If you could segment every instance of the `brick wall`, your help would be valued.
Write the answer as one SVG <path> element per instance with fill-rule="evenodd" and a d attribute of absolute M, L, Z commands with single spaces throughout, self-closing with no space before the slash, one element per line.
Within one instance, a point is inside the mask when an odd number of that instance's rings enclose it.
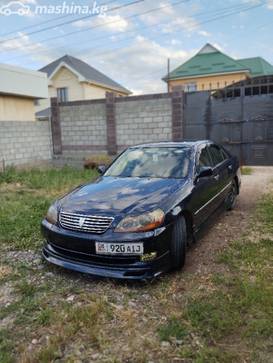
<path fill-rule="evenodd" d="M 12 165 L 34 164 L 52 160 L 51 141 L 51 134 L 49 122 L 45 121 L 41 122 L 25 121 L 0 121 L 0 169 L 5 165 L 7 166 Z"/>

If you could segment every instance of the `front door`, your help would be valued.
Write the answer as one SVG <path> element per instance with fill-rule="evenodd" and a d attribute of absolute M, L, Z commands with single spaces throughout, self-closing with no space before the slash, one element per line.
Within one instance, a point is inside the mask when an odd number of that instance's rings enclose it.
<path fill-rule="evenodd" d="M 222 203 L 229 191 L 231 183 L 230 178 L 229 159 L 226 158 L 221 148 L 218 145 L 212 144 L 209 147 L 209 151 L 212 161 L 214 178 L 217 179 L 217 190 L 215 190 L 215 197 L 213 203 L 213 208 L 215 209 Z"/>
<path fill-rule="evenodd" d="M 219 188 L 219 181 L 215 175 L 200 178 L 196 177 L 194 182 L 194 186 L 191 198 L 190 205 L 192 211 L 193 209 L 194 229 L 198 230 L 200 226 L 209 216 L 213 212 L 214 206 L 214 197 L 217 192 Z M 213 168 L 211 157 L 207 145 L 204 145 L 199 151 L 196 162 L 195 170 L 195 174 L 197 177 L 202 167 L 208 167 Z"/>

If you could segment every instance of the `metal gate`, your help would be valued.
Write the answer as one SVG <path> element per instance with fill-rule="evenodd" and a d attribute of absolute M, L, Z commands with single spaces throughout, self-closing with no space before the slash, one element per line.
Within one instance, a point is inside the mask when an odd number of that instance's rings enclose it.
<path fill-rule="evenodd" d="M 223 145 L 240 159 L 241 163 L 245 165 L 273 165 L 273 77 L 261 77 L 241 82 L 219 91 L 213 92 L 198 92 L 185 94 L 184 113 L 184 139 L 211 139 Z"/>

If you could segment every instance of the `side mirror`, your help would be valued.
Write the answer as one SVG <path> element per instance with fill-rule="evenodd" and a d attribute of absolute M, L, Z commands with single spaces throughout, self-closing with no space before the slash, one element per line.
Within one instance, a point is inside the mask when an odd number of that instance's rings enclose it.
<path fill-rule="evenodd" d="M 100 172 L 98 173 L 102 175 L 106 170 L 106 166 L 104 165 L 100 165 L 97 167 L 97 171 Z"/>
<path fill-rule="evenodd" d="M 213 175 L 213 171 L 211 167 L 202 167 L 197 175 L 197 179 L 205 177 L 209 177 Z"/>

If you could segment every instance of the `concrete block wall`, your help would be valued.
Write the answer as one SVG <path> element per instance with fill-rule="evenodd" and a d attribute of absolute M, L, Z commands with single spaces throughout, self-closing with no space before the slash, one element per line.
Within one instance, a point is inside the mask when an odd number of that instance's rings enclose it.
<path fill-rule="evenodd" d="M 178 140 L 183 140 L 183 93 L 180 89 L 170 94 L 166 93 L 125 97 L 117 97 L 112 93 L 107 93 L 105 99 L 93 100 L 76 101 L 59 104 L 56 98 L 51 99 L 51 110 L 52 118 L 51 120 L 54 156 L 55 161 L 59 164 L 82 165 L 83 160 L 95 154 L 107 153 L 109 155 L 115 155 L 129 146 L 142 143 Z"/>
<path fill-rule="evenodd" d="M 50 125 L 48 121 L 37 122 L 33 121 L 0 121 L 0 167 L 14 165 L 13 166 L 38 164 L 42 162 L 50 162 L 52 159 L 52 146 Z"/>
<path fill-rule="evenodd" d="M 60 105 L 60 112 L 61 135 L 62 151 L 62 155 L 67 158 L 79 160 L 91 153 L 107 153 L 107 140 L 106 119 L 105 106 L 104 102 L 93 102 L 92 104 L 81 102 L 71 102 L 70 104 Z"/>
<path fill-rule="evenodd" d="M 118 99 L 116 101 L 116 133 L 118 149 L 119 151 L 131 145 L 148 142 L 167 141 L 171 141 L 172 137 L 172 109 L 171 98 L 159 98 L 155 99 L 151 98 L 135 100 L 125 102 Z"/>

